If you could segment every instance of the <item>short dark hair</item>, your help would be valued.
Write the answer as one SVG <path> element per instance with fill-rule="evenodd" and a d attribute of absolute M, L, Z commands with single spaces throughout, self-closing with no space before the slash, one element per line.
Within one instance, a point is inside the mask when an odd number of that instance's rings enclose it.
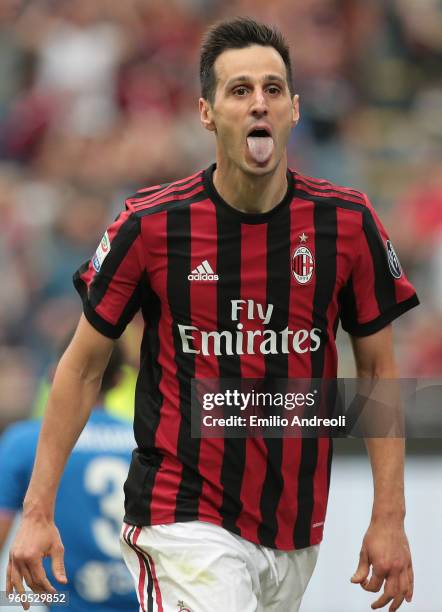
<path fill-rule="evenodd" d="M 216 79 L 214 68 L 215 61 L 220 54 L 229 49 L 239 49 L 254 45 L 269 46 L 274 48 L 281 56 L 286 67 L 286 73 L 289 90 L 293 96 L 292 70 L 289 47 L 281 32 L 275 27 L 260 23 L 250 18 L 243 17 L 232 20 L 218 22 L 209 29 L 202 43 L 200 57 L 200 72 L 201 96 L 212 103 L 215 97 Z"/>

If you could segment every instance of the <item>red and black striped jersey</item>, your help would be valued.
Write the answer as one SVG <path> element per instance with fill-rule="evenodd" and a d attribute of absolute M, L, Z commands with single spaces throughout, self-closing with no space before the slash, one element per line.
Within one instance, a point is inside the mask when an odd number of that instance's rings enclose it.
<path fill-rule="evenodd" d="M 405 277 L 387 235 L 365 194 L 287 170 L 288 188 L 284 199 L 268 213 L 246 214 L 228 205 L 214 189 L 212 178 L 215 165 L 181 181 L 142 190 L 126 201 L 126 208 L 106 232 L 93 258 L 77 271 L 73 281 L 82 298 L 85 316 L 99 332 L 112 338 L 118 337 L 137 310 L 141 309 L 145 323 L 137 388 L 134 426 L 137 445 L 125 487 L 125 522 L 140 525 L 164 524 L 197 519 L 215 523 L 251 541 L 284 550 L 300 548 L 321 542 L 327 502 L 332 451 L 330 439 L 264 438 L 191 438 L 190 383 L 193 378 L 335 378 L 338 370 L 335 337 L 339 321 L 351 335 L 362 336 L 372 334 L 418 303 L 414 289 Z"/>

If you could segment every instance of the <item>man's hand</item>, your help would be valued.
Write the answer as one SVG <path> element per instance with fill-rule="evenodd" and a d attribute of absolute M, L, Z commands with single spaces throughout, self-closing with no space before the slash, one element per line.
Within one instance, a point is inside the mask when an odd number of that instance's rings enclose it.
<path fill-rule="evenodd" d="M 386 520 L 372 521 L 365 535 L 362 546 L 358 568 L 351 579 L 351 583 L 359 583 L 365 591 L 379 592 L 384 583 L 384 593 L 372 604 L 371 609 L 377 609 L 383 607 L 390 602 L 389 612 L 394 612 L 399 608 L 404 599 L 408 602 L 412 600 L 414 582 L 411 555 L 402 520 Z M 367 578 L 371 564 L 372 568 L 371 578 Z"/>
<path fill-rule="evenodd" d="M 52 586 L 47 577 L 41 560 L 49 555 L 52 559 L 52 570 L 56 579 L 63 584 L 68 583 L 64 567 L 64 548 L 57 528 L 54 523 L 46 520 L 29 517 L 24 517 L 10 551 L 6 580 L 6 594 L 12 594 L 14 590 L 20 594 L 25 592 L 23 581 L 36 593 L 55 593 L 56 589 Z M 21 603 L 25 610 L 29 610 L 29 603 Z"/>

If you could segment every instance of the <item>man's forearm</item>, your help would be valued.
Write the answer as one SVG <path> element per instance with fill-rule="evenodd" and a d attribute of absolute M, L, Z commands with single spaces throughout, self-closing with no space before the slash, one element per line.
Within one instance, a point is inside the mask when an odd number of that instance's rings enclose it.
<path fill-rule="evenodd" d="M 38 444 L 35 463 L 31 480 L 23 505 L 25 516 L 30 515 L 48 520 L 53 518 L 54 507 L 57 489 L 65 464 L 70 453 L 87 421 L 98 394 L 101 382 L 102 368 L 88 368 L 87 364 L 81 368 L 75 365 L 69 355 L 65 354 L 58 366 L 46 409 Z"/>
<path fill-rule="evenodd" d="M 373 399 L 373 413 L 370 403 L 365 417 L 374 421 L 367 424 L 366 431 L 372 434 L 385 429 L 386 437 L 366 437 L 365 442 L 370 459 L 373 476 L 374 492 L 372 519 L 391 517 L 404 519 L 405 513 L 404 484 L 404 466 L 405 444 L 404 439 L 399 437 L 388 437 L 400 434 L 403 430 L 400 387 L 398 379 L 399 372 L 395 362 L 392 346 L 392 330 L 390 326 L 370 337 L 352 339 L 355 354 L 357 375 L 363 388 L 363 395 Z M 382 407 L 380 413 L 376 408 L 378 404 Z M 367 388 L 364 381 L 368 381 Z"/>
<path fill-rule="evenodd" d="M 403 437 L 403 419 L 397 367 L 394 360 L 391 325 L 370 336 L 352 339 L 356 360 L 358 379 L 369 379 L 367 386 L 366 381 L 361 380 L 362 395 L 368 398 L 366 415 L 371 421 L 368 425 L 365 441 L 372 468 L 374 487 L 374 497 L 371 521 L 363 540 L 357 569 L 351 580 L 354 584 L 359 584 L 368 592 L 378 592 L 383 588 L 383 592 L 372 605 L 372 609 L 378 609 L 390 603 L 389 611 L 398 610 L 404 599 L 411 601 L 413 593 L 413 573 L 410 549 L 404 528 L 405 507 L 404 490 L 404 463 L 405 445 Z M 385 437 L 370 437 L 370 433 L 376 435 Z"/>
<path fill-rule="evenodd" d="M 372 520 L 389 518 L 403 520 L 405 513 L 404 482 L 404 452 L 405 444 L 402 438 L 367 438 L 365 441 L 372 467 L 374 486 L 374 494 Z"/>
<path fill-rule="evenodd" d="M 365 442 L 371 464 L 374 489 L 372 520 L 389 518 L 403 520 L 405 513 L 404 482 L 404 466 L 405 444 L 404 439 L 399 437 L 388 437 L 396 434 L 390 432 L 397 432 L 397 428 L 402 422 L 401 401 L 397 379 L 397 370 L 393 367 L 374 369 L 371 373 L 358 371 L 359 377 L 369 379 L 377 382 L 373 386 L 373 391 L 370 395 L 375 399 L 377 395 L 381 395 L 380 399 L 385 406 L 382 415 L 375 411 L 372 418 L 379 422 L 371 423 L 373 433 L 385 420 L 387 424 L 386 438 L 366 437 Z"/>

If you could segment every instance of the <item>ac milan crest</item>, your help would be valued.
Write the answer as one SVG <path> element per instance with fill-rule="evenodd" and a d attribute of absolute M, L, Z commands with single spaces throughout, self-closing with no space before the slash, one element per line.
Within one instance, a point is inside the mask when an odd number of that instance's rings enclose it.
<path fill-rule="evenodd" d="M 309 282 L 314 272 L 314 259 L 310 250 L 305 246 L 299 246 L 294 252 L 292 260 L 292 272 L 295 279 L 301 284 L 305 284 Z"/>

